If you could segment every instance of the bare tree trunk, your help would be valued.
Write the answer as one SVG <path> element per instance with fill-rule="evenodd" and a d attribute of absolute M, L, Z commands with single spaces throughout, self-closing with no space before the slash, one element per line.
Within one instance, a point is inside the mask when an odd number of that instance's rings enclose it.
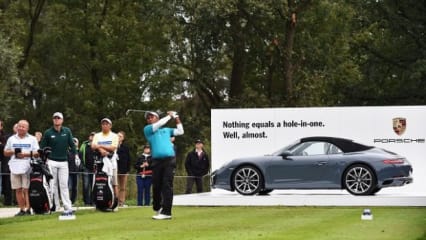
<path fill-rule="evenodd" d="M 243 85 L 244 73 L 246 65 L 246 61 L 245 42 L 243 31 L 240 21 L 242 16 L 236 15 L 231 18 L 231 32 L 233 40 L 233 60 L 231 77 L 230 90 L 230 95 L 229 93 L 231 99 L 237 99 L 242 94 L 243 90 Z"/>
<path fill-rule="evenodd" d="M 284 89 L 285 97 L 290 105 L 291 105 L 293 97 L 293 68 L 292 59 L 294 43 L 294 39 L 296 30 L 296 13 L 292 13 L 291 18 L 287 20 L 286 27 L 286 31 L 284 45 L 283 65 L 284 77 Z"/>
<path fill-rule="evenodd" d="M 292 106 L 294 103 L 294 95 L 293 88 L 294 82 L 293 77 L 294 71 L 293 60 L 292 58 L 294 50 L 294 40 L 296 32 L 296 27 L 298 14 L 304 11 L 308 8 L 311 3 L 311 0 L 299 1 L 293 0 L 289 0 L 287 7 L 289 13 L 285 14 L 281 12 L 281 16 L 285 19 L 285 36 L 283 48 L 282 50 L 283 54 L 283 90 L 287 104 Z"/>
<path fill-rule="evenodd" d="M 30 51 L 32 46 L 33 46 L 35 31 L 36 25 L 43 8 L 45 1 L 46 0 L 41 0 L 37 1 L 35 6 L 33 10 L 33 1 L 29 0 L 29 15 L 31 19 L 30 20 L 30 28 L 29 30 L 27 42 L 24 48 L 23 55 L 22 59 L 19 62 L 17 66 L 19 70 L 24 68 L 28 60 Z"/>

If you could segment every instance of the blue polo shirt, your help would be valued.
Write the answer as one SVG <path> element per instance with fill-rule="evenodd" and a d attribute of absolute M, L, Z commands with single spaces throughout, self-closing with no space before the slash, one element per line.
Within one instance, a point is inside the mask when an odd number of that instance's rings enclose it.
<path fill-rule="evenodd" d="M 173 136 L 174 129 L 172 128 L 166 128 L 168 127 L 161 128 L 154 132 L 152 124 L 151 124 L 144 127 L 144 133 L 145 137 L 148 141 L 150 144 L 151 150 L 151 154 L 153 159 L 159 158 L 174 157 L 175 153 L 173 145 L 171 141 L 171 137 Z"/>

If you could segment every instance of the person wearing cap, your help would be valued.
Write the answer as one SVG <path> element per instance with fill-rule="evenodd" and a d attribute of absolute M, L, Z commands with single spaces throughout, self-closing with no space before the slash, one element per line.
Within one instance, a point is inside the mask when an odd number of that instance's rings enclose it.
<path fill-rule="evenodd" d="M 93 179 L 94 169 L 93 152 L 91 148 L 91 144 L 94 136 L 97 132 L 91 132 L 88 137 L 88 139 L 83 142 L 80 147 L 79 151 L 79 155 L 82 161 L 83 174 L 82 178 L 83 182 L 83 200 L 85 205 L 90 206 L 93 204 L 92 197 L 92 191 Z"/>
<path fill-rule="evenodd" d="M 114 195 L 116 199 L 119 193 L 118 190 L 117 163 L 117 155 L 116 151 L 118 146 L 119 139 L 117 134 L 112 131 L 112 121 L 108 118 L 103 118 L 101 121 L 101 132 L 96 133 L 93 138 L 91 145 L 92 150 L 97 152 L 103 157 L 103 161 L 110 161 L 112 168 L 112 183 L 114 190 Z"/>
<path fill-rule="evenodd" d="M 152 177 L 152 160 L 150 146 L 145 144 L 143 148 L 143 153 L 138 157 L 135 166 L 136 170 L 137 196 L 137 206 L 150 206 L 151 196 L 150 191 L 151 193 Z"/>
<path fill-rule="evenodd" d="M 153 112 L 146 112 L 145 117 L 147 124 L 144 128 L 144 134 L 149 143 L 151 148 L 153 177 L 152 176 L 153 198 L 153 210 L 157 213 L 152 218 L 156 220 L 172 219 L 173 186 L 174 171 L 176 166 L 175 157 L 175 151 L 170 137 L 181 135 L 184 133 L 183 126 L 177 113 L 173 111 L 167 112 L 167 116 L 160 119 L 158 113 L 151 111 Z M 176 123 L 176 128 L 164 127 L 173 117 Z"/>
<path fill-rule="evenodd" d="M 55 206 L 51 209 L 54 211 L 59 208 L 59 194 L 62 201 L 64 209 L 63 216 L 68 216 L 73 215 L 72 205 L 69 194 L 68 182 L 69 178 L 68 155 L 69 152 L 75 156 L 75 159 L 79 159 L 76 146 L 73 140 L 73 136 L 71 130 L 63 125 L 64 120 L 62 112 L 55 112 L 52 117 L 53 126 L 45 131 L 41 140 L 40 145 L 41 148 L 50 147 L 52 151 L 47 160 L 47 163 L 51 170 L 53 177 L 51 181 L 51 186 L 53 190 L 53 198 L 55 201 Z M 58 190 L 58 185 L 59 187 L 59 193 Z"/>
<path fill-rule="evenodd" d="M 201 193 L 203 191 L 202 186 L 203 188 L 203 176 L 207 174 L 209 170 L 210 166 L 209 159 L 207 154 L 204 149 L 203 140 L 198 139 L 194 142 L 195 146 L 194 150 L 190 151 L 187 155 L 185 162 L 185 168 L 187 172 L 188 177 L 187 178 L 187 182 L 186 189 L 185 193 L 188 194 L 192 193 L 193 185 L 195 181 L 197 193 Z"/>

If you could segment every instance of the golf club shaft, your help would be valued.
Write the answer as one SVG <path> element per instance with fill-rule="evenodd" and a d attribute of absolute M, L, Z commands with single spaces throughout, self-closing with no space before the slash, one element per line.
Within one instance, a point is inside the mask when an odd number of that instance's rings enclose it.
<path fill-rule="evenodd" d="M 126 114 L 127 115 L 131 112 L 143 112 L 141 113 L 151 112 L 147 110 L 132 109 L 127 109 Z"/>

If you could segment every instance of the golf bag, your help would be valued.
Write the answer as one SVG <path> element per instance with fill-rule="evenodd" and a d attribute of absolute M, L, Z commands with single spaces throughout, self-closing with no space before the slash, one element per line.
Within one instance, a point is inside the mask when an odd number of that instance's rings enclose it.
<path fill-rule="evenodd" d="M 95 172 L 93 178 L 93 184 L 92 191 L 93 201 L 97 209 L 104 211 L 111 211 L 115 209 L 118 204 L 118 198 L 114 195 L 114 191 L 112 183 L 112 174 L 109 174 L 102 169 L 104 169 L 104 158 L 97 151 L 93 154 L 94 162 L 94 166 Z M 106 161 L 110 160 L 105 160 Z"/>
<path fill-rule="evenodd" d="M 53 177 L 50 172 L 46 164 L 46 160 L 51 151 L 50 147 L 46 147 L 46 148 L 38 150 L 39 158 L 35 159 L 31 158 L 31 163 L 30 161 L 31 169 L 30 177 L 29 196 L 30 205 L 35 214 L 45 214 L 50 213 L 52 203 L 50 191 L 50 187 L 49 182 Z"/>

